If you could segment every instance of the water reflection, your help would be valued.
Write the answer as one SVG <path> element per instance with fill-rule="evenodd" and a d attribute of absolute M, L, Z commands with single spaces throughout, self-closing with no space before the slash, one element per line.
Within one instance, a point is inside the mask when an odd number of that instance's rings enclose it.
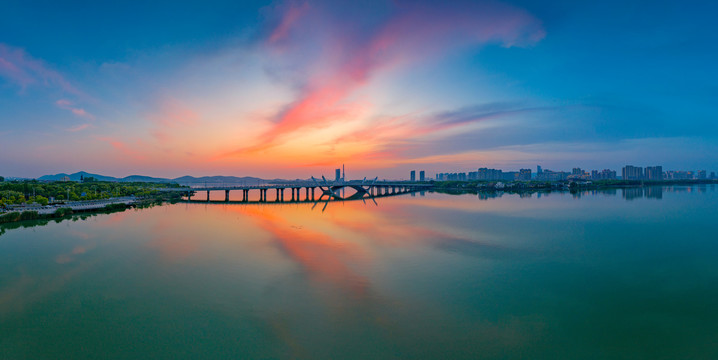
<path fill-rule="evenodd" d="M 456 195 L 429 193 L 382 198 L 378 203 L 358 201 L 333 202 L 322 212 L 311 204 L 250 204 L 182 203 L 24 228 L 15 226 L 0 238 L 0 345 L 9 358 L 51 358 L 60 353 L 69 358 L 95 358 L 100 354 L 113 354 L 119 358 L 185 358 L 490 358 L 677 358 L 688 353 L 697 358 L 709 358 L 715 351 L 712 334 L 718 333 L 718 312 L 711 302 L 718 287 L 717 246 L 705 236 L 714 232 L 716 188 L 710 187 L 676 187 L 517 194 L 502 192 Z"/>

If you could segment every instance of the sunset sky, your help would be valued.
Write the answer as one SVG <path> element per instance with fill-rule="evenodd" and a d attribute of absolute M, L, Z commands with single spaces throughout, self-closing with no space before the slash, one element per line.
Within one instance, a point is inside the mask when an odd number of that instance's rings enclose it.
<path fill-rule="evenodd" d="M 589 169 L 618 168 L 624 165 L 663 165 L 665 170 L 718 170 L 718 21 L 718 3 L 709 1 L 510 1 L 379 1 L 195 2 L 194 6 L 175 2 L 45 2 L 4 0 L 0 17 L 0 175 L 26 177 L 83 170 L 113 176 L 137 174 L 166 177 L 220 175 L 298 178 L 330 174 L 344 162 L 349 177 L 406 178 L 412 169 L 436 172 L 475 171 L 477 167 L 569 169 L 578 166 Z"/>

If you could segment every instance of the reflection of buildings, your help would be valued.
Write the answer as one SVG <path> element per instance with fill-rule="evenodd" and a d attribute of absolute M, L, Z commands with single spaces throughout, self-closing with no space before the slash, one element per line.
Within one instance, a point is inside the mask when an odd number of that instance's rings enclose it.
<path fill-rule="evenodd" d="M 487 200 L 495 198 L 499 198 L 505 193 L 502 191 L 497 191 L 495 192 L 479 192 L 478 195 L 479 200 Z"/>
<path fill-rule="evenodd" d="M 632 200 L 642 198 L 644 195 L 644 191 L 643 187 L 631 187 L 622 189 L 623 197 L 626 200 Z"/>
<path fill-rule="evenodd" d="M 645 190 L 645 196 L 650 199 L 656 199 L 658 200 L 662 199 L 663 191 L 663 187 L 661 186 L 650 186 L 652 187 L 647 187 Z"/>

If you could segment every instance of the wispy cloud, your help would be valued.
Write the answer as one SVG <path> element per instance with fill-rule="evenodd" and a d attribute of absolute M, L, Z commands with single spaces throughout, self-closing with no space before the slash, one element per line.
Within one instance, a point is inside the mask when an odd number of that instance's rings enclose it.
<path fill-rule="evenodd" d="M 139 151 L 134 149 L 134 148 L 123 141 L 116 138 L 110 137 L 96 137 L 96 139 L 110 144 L 113 148 L 117 150 L 123 155 L 134 159 L 140 161 L 146 160 L 146 156 Z"/>
<path fill-rule="evenodd" d="M 87 97 L 82 92 L 68 82 L 61 74 L 47 66 L 43 61 L 34 58 L 28 54 L 22 49 L 13 47 L 0 43 L 0 77 L 1 77 L 21 87 L 21 92 L 33 85 L 38 85 L 48 87 L 57 87 L 70 94 L 81 97 Z"/>
<path fill-rule="evenodd" d="M 84 109 L 83 108 L 75 107 L 71 101 L 64 99 L 60 99 L 54 103 L 60 108 L 72 112 L 74 115 L 91 120 L 95 120 L 95 117 Z"/>
<path fill-rule="evenodd" d="M 82 124 L 66 129 L 66 131 L 71 132 L 78 132 L 89 128 L 93 126 L 92 125 L 88 123 L 84 123 L 86 124 Z"/>
<path fill-rule="evenodd" d="M 265 42 L 268 49 L 282 49 L 271 53 L 278 64 L 307 64 L 301 72 L 307 74 L 298 85 L 299 91 L 295 99 L 277 114 L 270 129 L 256 140 L 254 144 L 224 155 L 231 157 L 275 147 L 297 132 L 306 128 L 322 128 L 338 122 L 357 120 L 357 114 L 365 115 L 372 105 L 351 97 L 382 72 L 442 57 L 463 48 L 495 43 L 505 46 L 518 46 L 531 45 L 543 38 L 545 34 L 540 22 L 525 11 L 498 3 L 473 3 L 462 6 L 428 3 L 398 2 L 391 15 L 367 28 L 349 18 L 339 18 L 317 4 L 310 6 L 293 4 L 276 8 L 284 13 Z M 446 120 L 447 127 L 450 121 L 461 122 L 459 118 Z M 303 61 L 308 55 L 317 61 Z"/>

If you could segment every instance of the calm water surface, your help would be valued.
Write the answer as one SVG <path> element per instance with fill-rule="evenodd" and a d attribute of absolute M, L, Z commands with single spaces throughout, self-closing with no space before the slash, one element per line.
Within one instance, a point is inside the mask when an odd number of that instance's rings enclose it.
<path fill-rule="evenodd" d="M 385 358 L 442 359 L 718 359 L 718 194 L 713 186 L 621 190 L 580 194 L 559 193 L 525 196 L 506 194 L 496 197 L 428 193 L 377 199 L 378 205 L 357 201 L 322 205 L 302 204 L 234 205 L 183 203 L 25 228 L 6 229 L 0 236 L 0 359 L 55 358 L 167 359 L 306 358 L 381 359 Z"/>

